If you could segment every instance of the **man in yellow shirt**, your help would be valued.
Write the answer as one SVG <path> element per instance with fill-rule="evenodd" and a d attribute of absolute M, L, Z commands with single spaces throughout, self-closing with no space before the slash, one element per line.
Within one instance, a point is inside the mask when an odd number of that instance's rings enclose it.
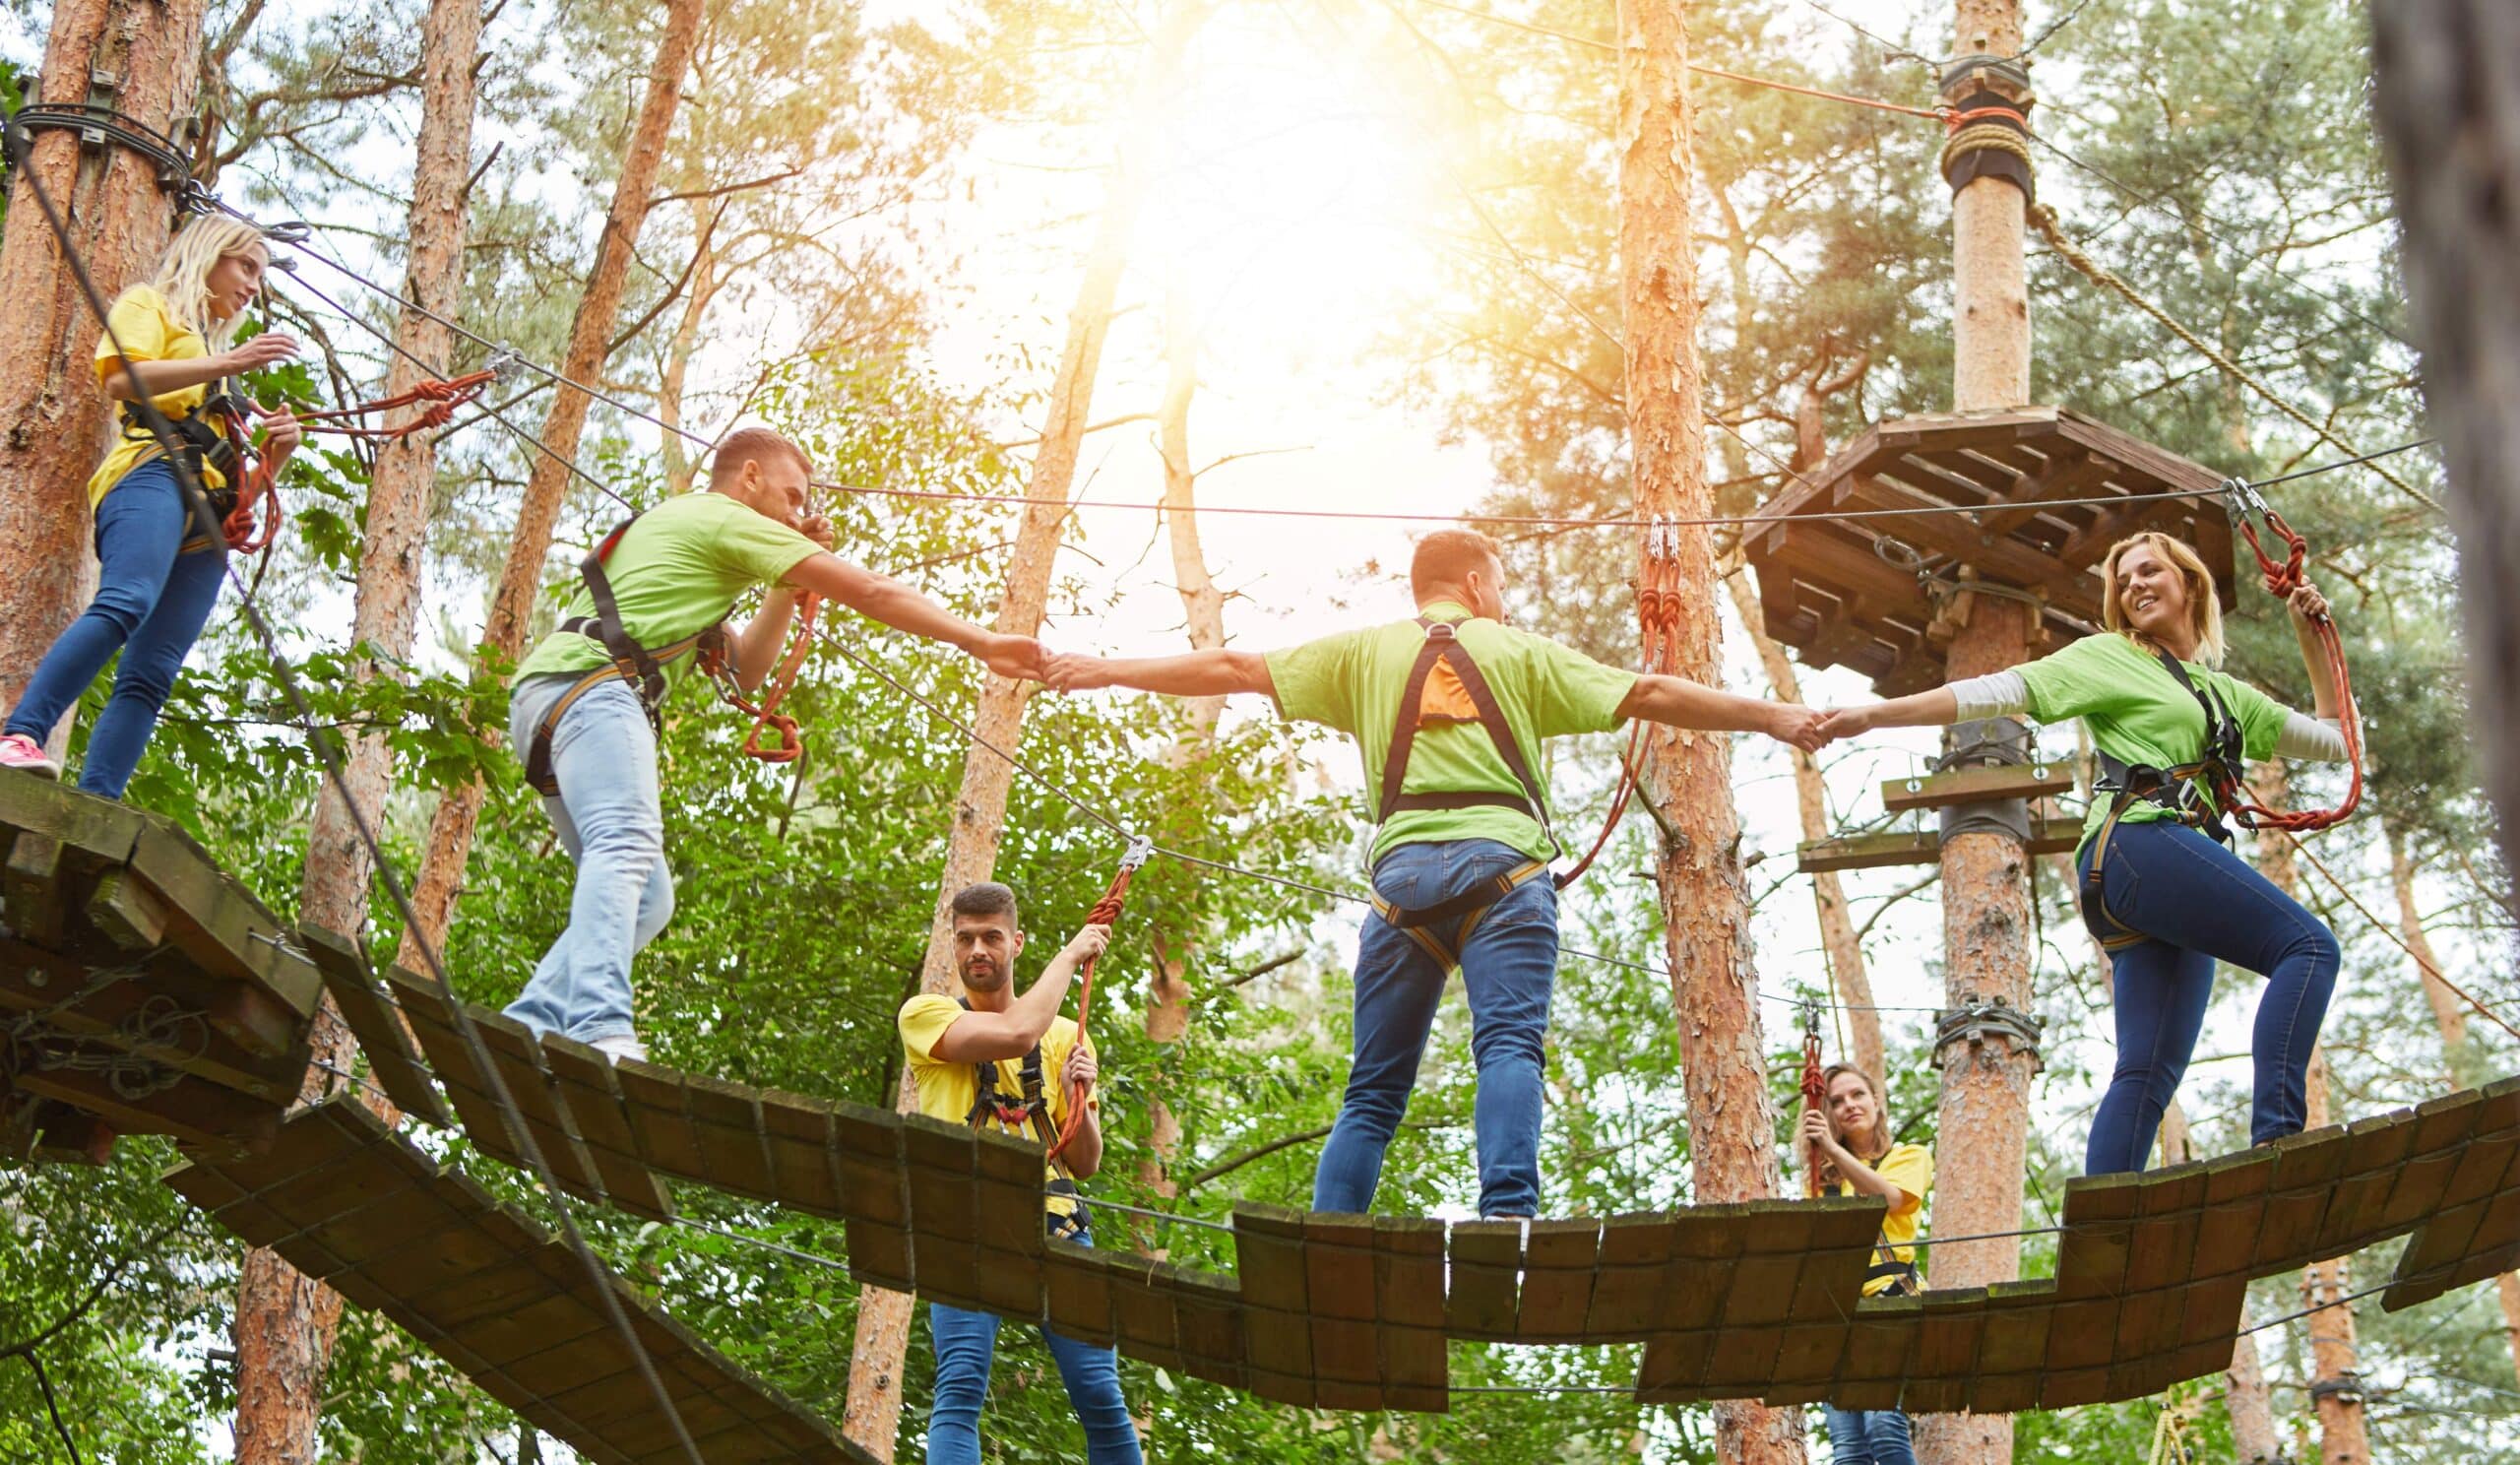
<path fill-rule="evenodd" d="M 1090 1229 L 1073 1181 L 1096 1174 L 1102 1154 L 1098 1099 L 1090 1093 L 1097 1069 L 1093 1046 L 1059 1010 L 1081 962 L 1103 951 L 1110 933 L 1106 925 L 1087 924 L 1052 958 L 1033 987 L 1019 997 L 1012 993 L 1013 968 L 1025 945 L 1013 890 L 987 881 L 962 889 L 950 903 L 957 971 L 966 994 L 961 1000 L 936 993 L 914 994 L 901 1008 L 898 1023 L 921 1114 L 1050 1142 L 1069 1119 L 1072 1092 L 1087 1094 L 1076 1134 L 1056 1162 L 1046 1166 L 1045 1223 L 1053 1235 L 1091 1245 Z M 926 1452 L 930 1465 L 979 1465 L 978 1418 L 985 1399 L 1000 1317 L 930 1302 L 928 1311 L 937 1367 Z M 1141 1449 L 1118 1380 L 1115 1352 L 1042 1331 L 1086 1436 L 1090 1465 L 1139 1465 Z"/>

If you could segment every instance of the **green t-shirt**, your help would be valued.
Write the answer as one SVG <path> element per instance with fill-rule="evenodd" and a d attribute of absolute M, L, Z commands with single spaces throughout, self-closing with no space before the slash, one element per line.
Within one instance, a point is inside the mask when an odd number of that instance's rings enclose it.
<path fill-rule="evenodd" d="M 1606 666 L 1558 643 L 1482 618 L 1471 619 L 1467 607 L 1446 601 L 1424 607 L 1429 618 L 1454 622 L 1461 642 L 1495 695 L 1544 796 L 1546 774 L 1541 746 L 1545 737 L 1614 730 L 1637 673 Z M 1377 796 L 1410 671 L 1425 640 L 1424 630 L 1413 619 L 1326 637 L 1267 654 L 1266 661 L 1282 715 L 1330 726 L 1355 738 L 1362 760 L 1369 803 Z M 1484 729 L 1477 724 L 1437 721 L 1420 724 L 1402 788 L 1408 793 L 1521 792 L 1513 773 Z M 1369 865 L 1399 844 L 1484 838 L 1505 843 L 1538 860 L 1554 853 L 1543 829 L 1529 814 L 1495 805 L 1457 809 L 1404 809 L 1382 826 L 1369 853 Z"/>
<path fill-rule="evenodd" d="M 698 491 L 672 498 L 644 513 L 617 544 L 604 567 L 626 631 L 641 645 L 660 649 L 715 625 L 747 589 L 776 583 L 821 548 L 803 535 L 721 493 Z M 605 667 L 611 660 L 596 636 L 554 630 L 520 663 L 515 675 L 576 674 Z M 596 613 L 582 576 L 572 576 L 576 588 L 562 611 L 563 620 Z M 665 666 L 668 681 L 678 681 L 695 660 L 687 656 Z"/>
<path fill-rule="evenodd" d="M 2086 637 L 2018 669 L 2029 690 L 2029 714 L 2043 725 L 2082 717 L 2095 746 L 2125 763 L 2166 768 L 2192 762 L 2202 755 L 2207 732 L 2204 710 L 2152 653 L 2136 646 L 2123 634 L 2104 633 Z M 2181 663 L 2198 687 L 2219 695 L 2239 725 L 2247 759 L 2270 757 L 2289 714 L 2285 707 L 2258 690 L 2227 674 L 2193 663 Z M 2120 817 L 2124 822 L 2148 822 L 2174 817 L 2170 810 L 2146 800 L 2134 800 Z M 2096 798 L 2083 830 L 2087 842 L 2107 814 L 2108 799 Z"/>

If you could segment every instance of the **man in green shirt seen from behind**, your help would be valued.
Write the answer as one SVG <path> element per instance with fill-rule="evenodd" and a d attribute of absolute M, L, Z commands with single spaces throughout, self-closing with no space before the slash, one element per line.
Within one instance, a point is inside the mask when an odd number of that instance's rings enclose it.
<path fill-rule="evenodd" d="M 1121 686 L 1184 697 L 1269 693 L 1287 718 L 1327 724 L 1356 739 L 1380 829 L 1370 851 L 1374 912 L 1365 919 L 1355 969 L 1354 1061 L 1341 1112 L 1315 1171 L 1315 1211 L 1368 1211 L 1450 971 L 1460 969 L 1472 1017 L 1478 1084 L 1475 1118 L 1482 1217 L 1529 1217 L 1538 1213 L 1543 1052 L 1557 953 L 1557 889 L 1546 864 L 1555 849 L 1539 752 L 1546 737 L 1614 730 L 1630 717 L 1700 731 L 1762 732 L 1809 750 L 1819 746 L 1818 715 L 1802 707 L 1732 695 L 1677 677 L 1613 669 L 1556 642 L 1505 625 L 1504 569 L 1494 541 L 1468 529 L 1432 532 L 1417 544 L 1410 576 L 1418 616 L 1263 654 L 1221 649 L 1134 661 L 1053 656 L 1047 679 L 1062 691 Z"/>
<path fill-rule="evenodd" d="M 955 616 L 908 587 L 834 556 L 832 527 L 806 507 L 811 465 L 794 443 L 765 428 L 731 432 L 715 450 L 708 489 L 671 498 L 616 528 L 581 566 L 582 583 L 558 627 L 520 663 L 511 688 L 512 740 L 577 871 L 569 922 L 507 1013 L 538 1033 L 555 1031 L 618 1057 L 646 1057 L 633 1026 L 632 960 L 671 918 L 674 890 L 664 851 L 656 737 L 658 706 L 696 663 L 704 637 L 722 637 L 727 669 L 747 691 L 759 685 L 776 664 L 800 592 L 813 592 L 893 627 L 956 646 L 1005 676 L 1039 678 L 1043 655 L 1037 640 L 989 632 Z M 771 587 L 759 613 L 739 632 L 726 622 L 738 599 L 756 586 Z"/>

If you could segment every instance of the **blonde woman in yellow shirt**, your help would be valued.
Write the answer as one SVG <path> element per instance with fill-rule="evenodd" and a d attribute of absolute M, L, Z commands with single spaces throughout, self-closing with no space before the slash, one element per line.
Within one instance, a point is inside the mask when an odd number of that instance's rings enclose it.
<path fill-rule="evenodd" d="M 61 773 L 41 745 L 117 651 L 121 654 L 110 698 L 94 724 L 78 787 L 92 795 L 119 798 L 149 741 L 172 682 L 216 603 L 228 551 L 219 536 L 197 534 L 193 507 L 153 434 L 128 407 L 117 439 L 89 483 L 100 579 L 94 600 L 47 651 L 0 732 L 0 765 L 50 778 Z M 233 345 L 238 324 L 260 288 L 268 258 L 261 231 L 229 216 L 196 217 L 175 235 L 150 284 L 127 288 L 113 305 L 94 353 L 94 370 L 106 397 L 128 404 L 146 396 L 171 420 L 198 414 L 214 384 L 243 371 L 273 365 L 298 353 L 293 338 L 269 332 Z M 275 475 L 300 443 L 302 430 L 284 411 L 270 417 L 262 452 Z M 204 462 L 201 477 L 207 490 L 225 485 L 216 466 Z"/>
<path fill-rule="evenodd" d="M 1838 1196 L 1876 1195 L 1889 1204 L 1875 1257 L 1862 1288 L 1865 1296 L 1918 1290 L 1914 1243 L 1922 1226 L 1924 1200 L 1932 1183 L 1933 1159 L 1924 1146 L 1894 1142 L 1886 1115 L 1886 1100 L 1878 1079 L 1853 1064 L 1838 1063 L 1823 1070 L 1823 1109 L 1805 1109 L 1798 1132 L 1804 1154 L 1817 1150 L 1822 1192 Z M 1825 1413 L 1834 1465 L 1915 1465 L 1909 1420 L 1898 1410 L 1851 1410 L 1828 1405 Z"/>

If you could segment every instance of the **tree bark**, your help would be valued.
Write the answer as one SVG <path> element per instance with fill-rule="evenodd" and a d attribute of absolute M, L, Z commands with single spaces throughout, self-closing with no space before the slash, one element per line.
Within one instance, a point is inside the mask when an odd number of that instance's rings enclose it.
<path fill-rule="evenodd" d="M 2520 396 L 2520 295 L 2508 264 L 2520 254 L 2520 216 L 2508 207 L 2520 186 L 2520 9 L 2497 0 L 2398 0 L 2373 9 L 2376 121 L 2392 164 L 2414 339 L 2421 351 L 2429 427 L 2441 442 L 2460 562 L 2473 727 L 2488 731 L 2478 740 L 2485 786 L 2496 808 L 2506 868 L 2520 868 L 2520 761 L 2507 731 L 2520 722 L 2520 443 L 2509 404 Z"/>
<path fill-rule="evenodd" d="M 587 282 L 574 316 L 560 372 L 575 382 L 595 381 L 607 354 L 638 235 L 644 223 L 705 8 L 699 0 L 667 0 L 657 53 Z M 534 453 L 513 539 L 480 642 L 482 649 L 512 661 L 521 653 L 592 399 L 576 387 L 557 387 L 539 435 L 545 451 Z M 416 970 L 421 963 L 419 940 L 441 943 L 458 895 L 484 794 L 476 781 L 446 794 L 433 816 L 422 866 L 412 894 L 418 924 L 405 935 L 399 960 Z"/>
<path fill-rule="evenodd" d="M 1835 870 L 1816 872 L 1810 880 L 1835 1000 L 1842 1005 L 1854 1062 L 1886 1084 L 1881 1022 L 1841 876 Z M 1756 650 L 1777 700 L 1794 703 L 1802 701 L 1797 675 L 1785 649 L 1766 634 L 1756 590 L 1748 574 L 1737 568 L 1725 578 L 1736 610 Z M 1807 842 L 1831 837 L 1825 781 L 1815 757 L 1796 748 L 1791 752 L 1801 836 Z"/>
<path fill-rule="evenodd" d="M 2353 1385 L 2352 1393 L 2329 1393 L 2314 1400 L 2320 1430 L 2321 1465 L 2367 1465 L 2371 1459 L 2364 1405 L 2361 1397 L 2355 1315 L 2351 1306 L 2340 1302 L 2352 1291 L 2348 1257 L 2341 1257 L 2304 1268 L 2300 1286 L 2304 1306 L 2321 1307 L 2303 1320 L 2311 1342 L 2314 1390 L 2323 1385 Z M 2315 1128 L 2330 1124 L 2329 1066 L 2323 1047 L 2314 1048 L 2306 1083 L 2306 1127 Z"/>
<path fill-rule="evenodd" d="M 1694 1198 L 1703 1204 L 1778 1194 L 1775 1114 L 1765 1082 L 1764 1050 L 1728 738 L 1723 734 L 1656 729 L 1646 796 L 1669 815 L 1671 830 L 1656 862 L 1687 1101 Z M 1637 516 L 1709 517 L 1714 505 L 1706 478 L 1690 197 L 1692 115 L 1685 84 L 1688 44 L 1681 0 L 1621 0 L 1618 12 L 1618 223 L 1627 414 Z M 1676 673 L 1715 685 L 1722 681 L 1716 553 L 1702 527 L 1679 531 Z M 1804 1458 L 1800 1411 L 1738 1400 L 1715 1406 L 1717 1454 L 1740 1465 L 1798 1465 Z"/>
<path fill-rule="evenodd" d="M 0 235 L 0 704 L 14 707 L 42 656 L 92 597 L 95 584 L 86 484 L 102 451 L 106 405 L 90 361 L 101 329 L 40 214 L 28 178 L 15 178 L 10 189 L 9 216 L 17 223 Z M 147 126 L 171 131 L 195 109 L 205 0 L 55 0 L 38 99 L 67 105 L 91 98 L 93 77 L 111 77 L 114 88 L 94 95 Z M 29 167 L 63 214 L 73 245 L 106 298 L 147 275 L 168 238 L 175 206 L 149 161 L 122 148 L 86 156 L 75 132 L 33 132 Z M 57 758 L 65 747 L 71 720 L 64 718 L 47 744 Z"/>
<path fill-rule="evenodd" d="M 250 1249 L 240 1271 L 235 1328 L 239 1400 L 235 1433 L 239 1465 L 289 1465 L 316 1458 L 321 1393 L 342 1307 L 339 1294 L 297 1272 L 273 1251 Z M 433 0 L 422 26 L 421 115 L 408 226 L 407 297 L 445 317 L 460 313 L 480 15 L 477 0 Z M 380 446 L 374 465 L 354 607 L 352 643 L 374 652 L 357 656 L 352 673 L 360 682 L 391 674 L 411 650 L 417 621 L 426 526 L 433 494 L 436 457 L 432 435 L 421 433 Z M 348 805 L 327 786 L 313 815 L 300 900 L 300 921 L 355 937 L 365 929 L 371 862 Z M 444 364 L 452 353 L 451 332 L 408 305 L 397 323 L 398 351 L 386 377 L 389 396 L 410 390 L 425 376 L 410 358 Z M 352 741 L 344 779 L 360 820 L 378 827 L 391 781 L 391 752 L 384 736 L 370 733 Z M 346 1071 L 355 1046 L 328 995 L 317 1012 L 311 1044 L 317 1063 Z M 331 1073 L 310 1066 L 300 1099 L 309 1103 L 337 1087 Z"/>
<path fill-rule="evenodd" d="M 1951 1046 L 1936 1054 L 1943 1067 L 1934 1228 L 1955 1235 L 2018 1230 L 2024 1184 L 2029 1094 L 2037 1057 L 2005 1035 L 1990 1035 L 1983 1045 Z M 2024 244 L 2026 198 L 2007 179 L 1979 177 L 1954 196 L 1954 408 L 1962 412 L 2019 407 L 2029 401 L 2031 345 Z M 2009 833 L 1979 831 L 1948 837 L 1941 852 L 1947 1000 L 1953 1008 L 1974 997 L 2027 1011 L 2031 1005 L 2030 919 L 2026 852 Z M 1947 651 L 1948 677 L 1955 679 L 2002 670 L 2027 659 L 2031 624 L 2022 602 L 1977 595 L 1960 606 L 1964 622 Z M 1917 1453 L 1930 1465 L 2004 1465 L 2012 1458 L 2013 1433 L 2009 1416 L 1925 1415 L 1917 1420 Z M 2019 0 L 1957 0 L 1954 54 L 2013 57 L 2023 42 Z M 1933 1257 L 1935 1287 L 1983 1286 L 2019 1278 L 2019 1241 L 1974 1242 Z"/>
<path fill-rule="evenodd" d="M 1178 81 L 1180 57 L 1214 7 L 1214 0 L 1179 0 L 1167 7 L 1138 74 L 1097 227 L 1071 311 L 1028 482 L 1027 496 L 1040 501 L 1024 510 L 993 627 L 1004 634 L 1034 634 L 1043 615 L 1096 378 L 1130 239 L 1147 194 L 1164 91 Z M 987 675 L 983 682 L 948 840 L 920 984 L 926 992 L 949 992 L 955 987 L 948 901 L 965 886 L 990 877 L 1000 845 L 1013 768 L 979 742 L 1014 748 L 1033 684 Z M 902 1368 L 909 1346 L 913 1299 L 907 1295 L 869 1286 L 860 1297 L 843 1430 L 850 1439 L 884 1461 L 892 1460 L 900 1425 Z M 897 1103 L 905 1113 L 914 1109 L 914 1093 L 905 1072 Z"/>

